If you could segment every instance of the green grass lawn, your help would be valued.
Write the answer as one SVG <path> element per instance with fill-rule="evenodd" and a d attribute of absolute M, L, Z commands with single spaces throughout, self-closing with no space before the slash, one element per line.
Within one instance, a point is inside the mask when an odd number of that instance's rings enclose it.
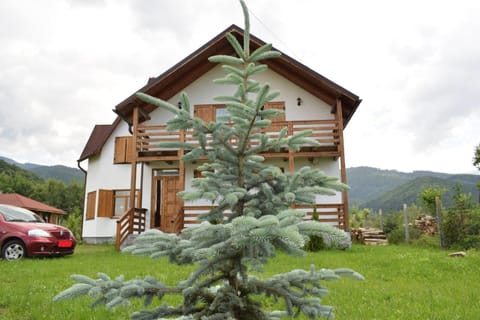
<path fill-rule="evenodd" d="M 303 258 L 280 255 L 268 265 L 264 275 L 267 276 L 297 268 L 308 269 L 311 264 L 321 267 L 330 268 L 346 267 L 354 269 L 366 277 L 364 282 L 348 279 L 325 283 L 330 290 L 328 297 L 324 300 L 324 304 L 336 306 L 336 319 L 449 319 L 480 319 L 480 253 L 471 250 L 466 258 L 448 258 L 446 252 L 441 250 L 401 246 L 374 247 L 370 246 L 354 246 L 350 251 L 326 251 L 310 254 Z M 51 301 L 55 295 L 72 285 L 71 274 L 84 274 L 95 278 L 99 270 L 113 277 L 124 275 L 126 279 L 141 276 L 151 275 L 160 280 L 172 285 L 188 276 L 194 267 L 180 267 L 166 263 L 165 260 L 154 260 L 144 257 L 137 257 L 116 252 L 112 246 L 96 246 L 80 245 L 73 256 L 63 258 L 43 259 L 29 259 L 17 262 L 0 261 L 0 319 L 128 319 L 132 312 L 143 308 L 142 301 L 135 301 L 130 308 L 120 307 L 113 312 L 104 310 L 103 306 L 92 310 L 89 306 L 93 300 L 87 297 L 55 303 Z"/>

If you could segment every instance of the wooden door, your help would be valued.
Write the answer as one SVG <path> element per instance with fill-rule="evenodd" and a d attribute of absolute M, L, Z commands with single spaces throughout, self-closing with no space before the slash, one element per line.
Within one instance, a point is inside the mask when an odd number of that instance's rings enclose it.
<path fill-rule="evenodd" d="M 162 231 L 170 233 L 176 233 L 182 230 L 183 222 L 179 221 L 181 213 L 181 201 L 177 196 L 180 186 L 180 180 L 178 176 L 155 176 L 153 180 L 153 188 L 152 192 L 153 198 L 151 210 L 151 228 L 158 228 Z"/>

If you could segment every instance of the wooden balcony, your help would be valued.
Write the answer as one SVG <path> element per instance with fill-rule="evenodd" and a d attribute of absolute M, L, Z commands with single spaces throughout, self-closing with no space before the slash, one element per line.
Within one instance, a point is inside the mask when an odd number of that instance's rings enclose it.
<path fill-rule="evenodd" d="M 339 122 L 336 120 L 310 120 L 308 121 L 293 121 L 275 122 L 269 127 L 259 132 L 265 133 L 272 138 L 278 137 L 279 133 L 284 127 L 288 127 L 287 136 L 291 136 L 299 132 L 307 130 L 312 130 L 311 138 L 320 144 L 314 147 L 304 147 L 298 152 L 294 152 L 295 157 L 336 157 L 340 156 L 340 137 Z M 138 125 L 136 132 L 136 138 L 135 145 L 138 161 L 154 161 L 158 160 L 171 161 L 178 160 L 181 154 L 178 150 L 163 148 L 159 147 L 159 143 L 177 141 L 189 143 L 193 145 L 197 145 L 197 141 L 193 135 L 193 131 L 186 131 L 170 132 L 166 130 L 166 125 Z M 277 152 L 273 150 L 263 153 L 266 158 L 277 158 L 288 157 L 290 151 L 286 148 L 283 148 Z M 233 146 L 236 141 L 232 141 Z M 253 145 L 256 142 L 252 141 Z"/>

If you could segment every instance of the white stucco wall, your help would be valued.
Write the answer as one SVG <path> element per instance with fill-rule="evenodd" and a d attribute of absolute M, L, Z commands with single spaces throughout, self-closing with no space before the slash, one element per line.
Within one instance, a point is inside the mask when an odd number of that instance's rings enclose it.
<path fill-rule="evenodd" d="M 286 120 L 290 121 L 299 120 L 326 119 L 334 119 L 334 115 L 331 112 L 331 107 L 327 104 L 269 69 L 260 74 L 255 78 L 262 83 L 269 83 L 272 90 L 279 91 L 280 95 L 274 101 L 285 101 L 286 111 Z M 188 86 L 183 90 L 172 97 L 169 102 L 176 106 L 179 101 L 181 92 L 186 92 L 192 105 L 192 113 L 194 104 L 220 104 L 213 99 L 217 96 L 234 94 L 235 86 L 219 85 L 212 84 L 214 79 L 222 78 L 225 74 L 221 67 L 217 66 Z M 144 124 L 163 124 L 174 115 L 169 112 L 159 108 L 150 114 L 151 119 Z M 297 99 L 299 96 L 302 100 L 301 106 L 297 106 Z"/>
<path fill-rule="evenodd" d="M 93 191 L 98 191 L 100 189 L 130 189 L 130 178 L 131 164 L 113 164 L 114 154 L 115 137 L 120 136 L 126 136 L 130 135 L 127 124 L 123 121 L 117 127 L 104 145 L 101 153 L 95 157 L 91 157 L 88 161 L 88 170 L 86 182 L 85 195 Z M 97 218 L 85 221 L 85 214 L 82 235 L 83 238 L 104 238 L 100 241 L 106 241 L 115 236 L 117 219 L 113 218 Z M 98 193 L 97 193 L 95 209 L 98 209 Z M 85 196 L 85 200 L 84 207 L 87 208 L 87 197 Z M 137 186 L 140 181 L 139 176 L 137 180 Z"/>

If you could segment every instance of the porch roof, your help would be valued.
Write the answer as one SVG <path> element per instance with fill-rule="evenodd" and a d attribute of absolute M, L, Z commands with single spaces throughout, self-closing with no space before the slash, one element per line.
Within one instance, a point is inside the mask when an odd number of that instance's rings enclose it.
<path fill-rule="evenodd" d="M 62 210 L 38 201 L 32 199 L 19 194 L 14 193 L 12 194 L 0 194 L 0 204 L 3 204 L 15 206 L 30 210 L 36 212 L 57 214 L 58 215 L 64 215 L 67 213 Z"/>

